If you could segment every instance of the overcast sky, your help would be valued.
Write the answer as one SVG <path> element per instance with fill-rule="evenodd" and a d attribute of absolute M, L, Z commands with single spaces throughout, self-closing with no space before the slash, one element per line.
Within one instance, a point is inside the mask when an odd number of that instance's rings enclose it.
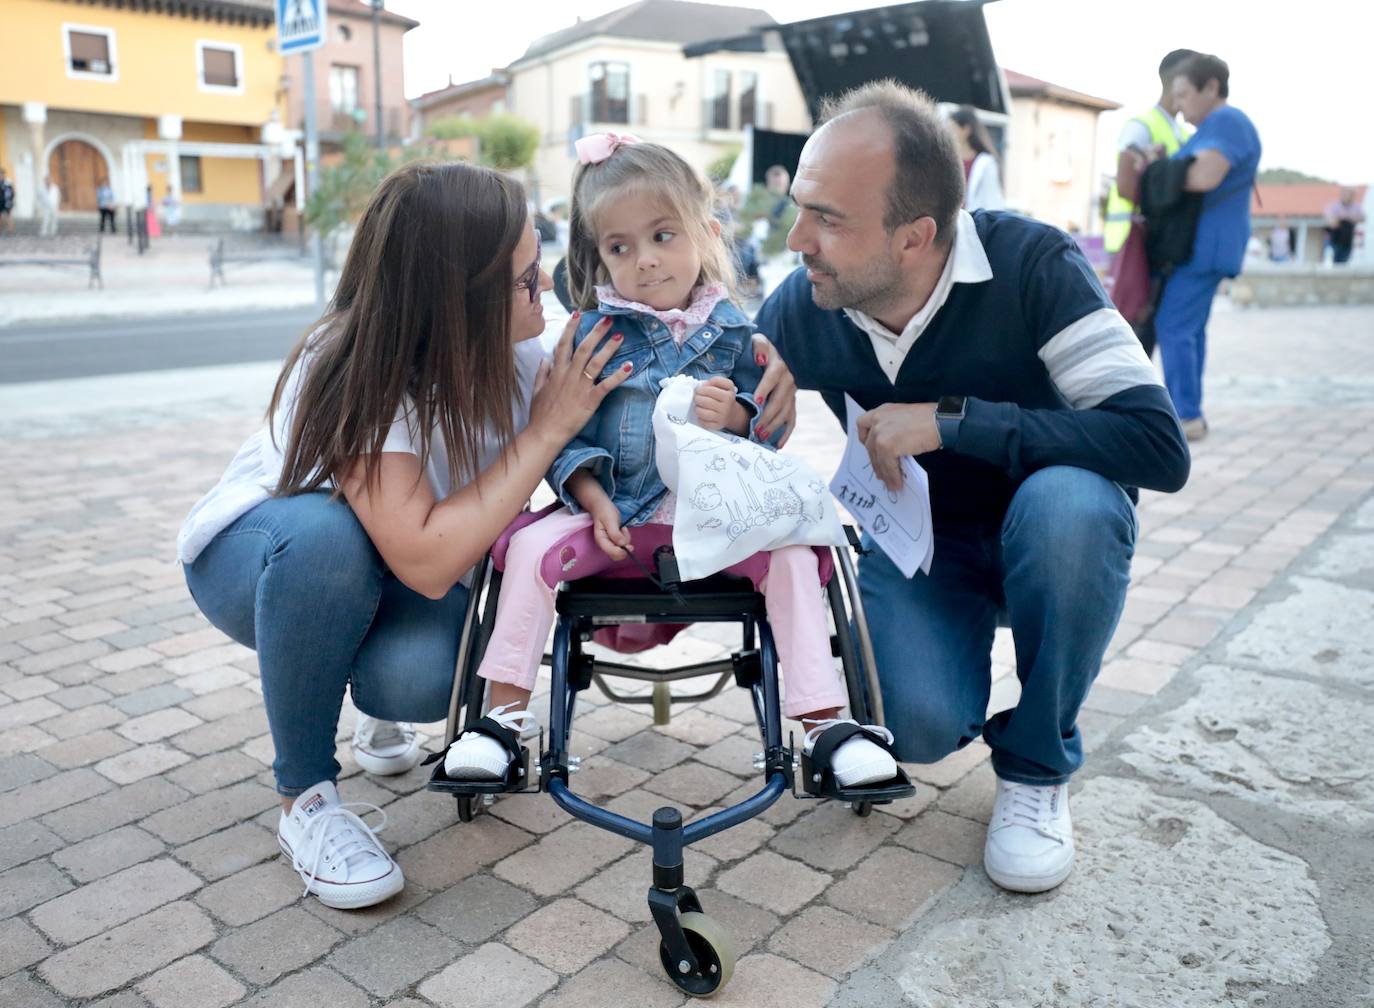
<path fill-rule="evenodd" d="M 1374 131 L 1370 127 L 1371 65 L 1374 61 L 1374 9 L 1361 0 L 1305 0 L 1287 4 L 1214 0 L 998 0 L 985 10 L 995 52 L 1000 65 L 1125 104 L 1126 109 L 1102 117 L 1105 146 L 1126 117 L 1157 98 L 1156 68 L 1161 55 L 1174 48 L 1187 47 L 1220 55 L 1231 67 L 1231 102 L 1254 120 L 1264 144 L 1263 167 L 1287 167 L 1350 183 L 1374 182 Z M 411 97 L 455 81 L 475 79 L 517 58 L 534 38 L 624 5 L 627 0 L 522 0 L 493 5 L 473 0 L 386 0 L 387 7 L 423 23 L 406 37 L 406 91 Z M 757 0 L 777 21 L 789 21 L 875 6 L 862 0 Z"/>

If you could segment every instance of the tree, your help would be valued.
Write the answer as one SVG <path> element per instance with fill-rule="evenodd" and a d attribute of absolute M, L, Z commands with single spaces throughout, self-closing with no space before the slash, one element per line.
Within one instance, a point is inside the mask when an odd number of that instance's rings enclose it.
<path fill-rule="evenodd" d="M 725 152 L 710 163 L 707 168 L 707 177 L 714 182 L 720 183 L 727 179 L 741 150 L 741 145 L 735 144 L 728 147 Z"/>
<path fill-rule="evenodd" d="M 1299 171 L 1279 167 L 1260 171 L 1257 176 L 1256 182 L 1266 184 L 1322 183 L 1332 184 L 1332 180 L 1310 175 Z"/>
<path fill-rule="evenodd" d="M 426 136 L 439 140 L 453 140 L 476 135 L 478 131 L 477 123 L 468 115 L 464 114 L 434 120 L 424 131 Z"/>
<path fill-rule="evenodd" d="M 528 166 L 533 160 L 539 144 L 540 132 L 537 126 L 509 113 L 496 113 L 475 122 L 475 131 L 479 141 L 479 161 L 483 164 L 501 170 L 511 170 Z"/>
<path fill-rule="evenodd" d="M 381 181 L 401 164 L 433 155 L 432 148 L 422 144 L 404 148 L 399 157 L 384 149 L 375 148 L 371 137 L 364 136 L 354 128 L 345 133 L 341 141 L 342 157 L 338 162 L 319 168 L 317 185 L 307 198 L 305 212 L 306 222 L 319 233 L 327 249 L 334 234 L 359 216 Z"/>

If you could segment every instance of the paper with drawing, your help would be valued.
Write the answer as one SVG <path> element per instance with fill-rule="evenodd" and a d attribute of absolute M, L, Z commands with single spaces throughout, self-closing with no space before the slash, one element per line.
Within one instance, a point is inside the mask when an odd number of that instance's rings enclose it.
<path fill-rule="evenodd" d="M 830 486 L 831 491 L 906 577 L 911 578 L 918 568 L 929 575 L 934 548 L 927 473 L 909 455 L 902 458 L 903 487 L 897 492 L 889 491 L 873 470 L 867 450 L 858 439 L 857 420 L 864 411 L 846 394 L 846 423 L 848 435 L 844 456 Z"/>

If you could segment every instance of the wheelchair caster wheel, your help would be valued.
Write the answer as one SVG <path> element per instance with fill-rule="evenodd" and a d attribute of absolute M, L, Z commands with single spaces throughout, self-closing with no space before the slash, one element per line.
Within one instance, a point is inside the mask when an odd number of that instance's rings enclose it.
<path fill-rule="evenodd" d="M 474 796 L 463 795 L 456 797 L 458 817 L 460 821 L 465 823 L 472 822 L 479 808 L 479 799 Z"/>
<path fill-rule="evenodd" d="M 852 809 L 855 815 L 861 818 L 866 818 L 872 813 L 872 803 L 867 801 L 857 801 L 852 804 Z"/>
<path fill-rule="evenodd" d="M 737 956 L 734 941 L 721 925 L 711 917 L 699 912 L 683 912 L 679 919 L 690 948 L 697 959 L 700 969 L 694 973 L 683 973 L 684 963 L 672 962 L 665 943 L 661 941 L 659 948 L 661 964 L 666 974 L 679 989 L 693 997 L 705 998 L 713 995 L 728 982 L 733 972 Z"/>

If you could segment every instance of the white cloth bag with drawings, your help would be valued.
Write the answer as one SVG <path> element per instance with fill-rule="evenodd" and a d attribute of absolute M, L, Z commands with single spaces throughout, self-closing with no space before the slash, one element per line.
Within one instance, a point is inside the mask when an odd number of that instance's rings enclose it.
<path fill-rule="evenodd" d="M 789 545 L 843 546 L 847 542 L 826 482 L 803 462 L 724 431 L 709 431 L 697 425 L 692 403 L 698 380 L 681 374 L 664 380 L 653 414 L 657 466 L 663 482 L 676 496 L 673 543 L 681 579 L 694 581 L 720 571 L 756 553 Z"/>

